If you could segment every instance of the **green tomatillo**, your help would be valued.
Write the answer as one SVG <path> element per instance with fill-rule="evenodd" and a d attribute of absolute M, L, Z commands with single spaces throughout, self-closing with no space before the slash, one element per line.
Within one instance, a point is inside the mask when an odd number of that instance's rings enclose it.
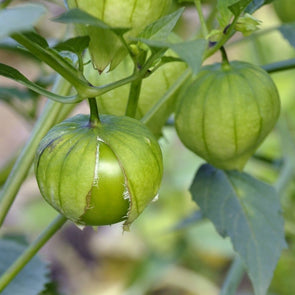
<path fill-rule="evenodd" d="M 273 2 L 275 10 L 277 14 L 282 21 L 283 22 L 294 22 L 295 20 L 295 9 L 294 4 L 295 4 L 294 0 L 276 0 Z"/>
<path fill-rule="evenodd" d="M 68 6 L 70 8 L 78 8 L 101 20 L 108 25 L 114 28 L 126 28 L 130 29 L 124 36 L 125 41 L 129 43 L 129 37 L 135 37 L 149 24 L 160 18 L 168 12 L 171 5 L 171 0 L 85 0 L 67 0 Z M 77 30 L 80 35 L 89 35 L 90 39 L 89 49 L 94 67 L 101 72 L 109 65 L 111 70 L 117 66 L 127 53 L 127 51 L 119 37 L 110 30 L 92 26 L 76 25 Z"/>
<path fill-rule="evenodd" d="M 124 228 L 128 229 L 129 225 L 157 195 L 160 185 L 163 171 L 162 156 L 160 148 L 157 141 L 145 125 L 134 119 L 127 117 L 120 117 L 108 115 L 101 115 L 99 123 L 95 126 L 89 123 L 89 115 L 79 115 L 66 120 L 52 128 L 42 140 L 38 148 L 35 160 L 35 172 L 39 188 L 44 199 L 62 214 L 77 224 L 94 226 L 112 224 L 125 220 Z"/>
<path fill-rule="evenodd" d="M 175 123 L 178 134 L 184 145 L 211 164 L 219 168 L 227 170 L 242 170 L 247 161 L 273 128 L 277 121 L 280 111 L 280 101 L 277 89 L 270 76 L 260 67 L 244 62 L 235 61 L 230 63 L 218 64 L 204 67 L 195 79 L 182 94 L 178 104 L 175 119 Z"/>

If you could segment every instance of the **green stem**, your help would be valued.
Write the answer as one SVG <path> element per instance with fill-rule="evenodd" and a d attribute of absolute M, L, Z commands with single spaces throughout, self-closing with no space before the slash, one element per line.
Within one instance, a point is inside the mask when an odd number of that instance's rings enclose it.
<path fill-rule="evenodd" d="M 185 82 L 187 82 L 191 75 L 191 70 L 189 69 L 187 69 L 176 81 L 167 91 L 164 95 L 144 116 L 141 120 L 144 124 L 148 124 L 148 122 L 152 120 L 153 117 L 162 106 L 174 95 Z"/>
<path fill-rule="evenodd" d="M 64 224 L 68 220 L 63 216 L 59 215 L 41 234 L 23 253 L 5 272 L 0 279 L 0 292 L 4 290 L 4 289 L 13 279 L 23 268 L 36 254 L 46 243 Z"/>
<path fill-rule="evenodd" d="M 203 58 L 203 60 L 207 59 L 209 57 L 219 50 L 231 37 L 234 34 L 235 30 L 234 28 L 239 18 L 239 16 L 235 16 L 232 22 L 229 26 L 224 33 L 222 37 L 217 44 L 206 52 Z"/>
<path fill-rule="evenodd" d="M 8 177 L 12 169 L 17 157 L 17 155 L 13 155 L 11 159 L 10 159 L 1 167 L 0 174 L 0 186 L 2 186 L 4 184 Z"/>
<path fill-rule="evenodd" d="M 126 49 L 128 53 L 132 58 L 134 55 L 129 45 L 129 43 L 128 45 L 126 41 L 123 36 L 124 35 L 120 35 L 118 36 L 121 41 L 122 44 Z"/>
<path fill-rule="evenodd" d="M 223 66 L 229 66 L 229 62 L 226 51 L 225 50 L 223 46 L 220 48 L 220 49 L 222 56 L 222 62 Z"/>
<path fill-rule="evenodd" d="M 47 64 L 58 73 L 73 85 L 82 97 L 84 93 L 89 86 L 87 82 L 84 78 L 82 74 L 72 65 L 64 59 L 64 58 L 57 54 L 49 48 L 44 48 L 37 43 L 31 40 L 23 34 L 17 33 L 11 35 L 12 38 L 31 52 L 36 57 L 41 60 Z"/>
<path fill-rule="evenodd" d="M 107 92 L 124 85 L 127 84 L 131 83 L 139 79 L 143 79 L 151 66 L 153 65 L 153 63 L 163 55 L 167 49 L 161 49 L 151 56 L 149 58 L 142 68 L 138 71 L 134 73 L 130 76 L 125 78 L 103 86 L 97 87 L 92 87 L 94 86 L 88 88 L 85 93 L 86 94 L 90 97 L 96 97 L 101 95 Z"/>
<path fill-rule="evenodd" d="M 167 49 L 163 50 L 160 50 L 154 54 L 148 59 L 146 63 L 145 64 L 146 56 L 146 52 L 141 52 L 139 56 L 135 58 L 134 63 L 134 70 L 133 74 L 134 76 L 138 76 L 138 78 L 131 83 L 130 88 L 128 103 L 127 105 L 125 115 L 131 117 L 135 117 L 139 99 L 141 89 L 142 81 L 142 80 L 147 73 L 149 69 L 153 64 L 156 60 L 162 56 L 166 50 Z M 140 65 L 144 64 L 143 67 Z"/>
<path fill-rule="evenodd" d="M 203 38 L 206 38 L 208 34 L 208 31 L 206 21 L 204 17 L 201 4 L 201 0 L 194 0 L 195 5 L 199 16 L 201 27 Z"/>
<path fill-rule="evenodd" d="M 287 157 L 284 160 L 283 166 L 281 170 L 280 171 L 280 175 L 275 184 L 274 185 L 275 188 L 279 194 L 283 191 L 293 178 L 294 174 L 294 164 L 292 159 Z"/>
<path fill-rule="evenodd" d="M 97 106 L 96 99 L 94 98 L 89 98 L 88 101 L 89 101 L 90 111 L 90 117 L 89 122 L 90 126 L 94 127 L 99 125 L 100 123 L 99 115 Z"/>
<path fill-rule="evenodd" d="M 69 63 L 63 58 L 57 54 L 49 48 L 44 48 L 37 43 L 31 40 L 23 34 L 13 34 L 11 37 L 34 54 L 34 56 L 41 60 L 47 64 L 58 73 L 68 81 L 72 84 L 79 94 L 80 98 L 74 98 L 70 102 L 68 98 L 63 103 L 73 103 L 79 101 L 86 98 L 99 96 L 113 89 L 132 82 L 138 79 L 142 79 L 146 73 L 149 67 L 151 66 L 155 59 L 160 57 L 167 49 L 159 50 L 156 54 L 152 55 L 141 70 L 135 74 L 121 80 L 99 87 L 94 87 L 90 85 L 85 79 L 82 73 L 77 70 L 74 66 Z"/>
<path fill-rule="evenodd" d="M 272 73 L 281 71 L 286 70 L 295 69 L 295 58 L 287 60 L 286 60 L 269 64 L 263 66 L 261 67 L 269 73 Z"/>
<path fill-rule="evenodd" d="M 233 262 L 227 275 L 221 290 L 220 295 L 232 295 L 236 294 L 236 291 L 243 277 L 244 273 L 245 273 L 244 266 L 238 256 L 237 255 Z"/>
<path fill-rule="evenodd" d="M 0 227 L 1 227 L 10 208 L 15 199 L 17 193 L 21 185 L 26 177 L 34 159 L 35 154 L 38 144 L 55 122 L 59 112 L 63 109 L 64 105 L 56 102 L 48 101 L 44 109 L 42 114 L 39 119 L 36 123 L 32 131 L 31 135 L 23 149 L 20 154 L 11 172 L 0 193 Z M 55 86 L 55 91 L 62 95 L 66 95 L 69 91 L 72 86 L 63 79 L 59 79 Z"/>
<path fill-rule="evenodd" d="M 130 88 L 128 103 L 126 109 L 125 115 L 133 118 L 135 117 L 139 99 L 141 88 L 142 83 L 142 79 L 139 79 L 131 83 Z"/>
<path fill-rule="evenodd" d="M 278 129 L 280 136 L 283 153 L 285 156 L 283 160 L 283 165 L 280 171 L 279 177 L 278 178 L 274 185 L 279 194 L 280 194 L 285 190 L 287 186 L 292 180 L 294 176 L 295 160 L 294 155 L 293 157 L 294 151 L 294 138 L 292 134 L 291 130 L 293 126 L 289 126 L 286 116 L 281 116 L 281 117 L 278 123 Z"/>

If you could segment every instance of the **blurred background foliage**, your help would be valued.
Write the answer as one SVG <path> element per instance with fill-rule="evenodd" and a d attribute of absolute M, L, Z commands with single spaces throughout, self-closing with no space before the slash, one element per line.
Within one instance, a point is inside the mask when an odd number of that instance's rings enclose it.
<path fill-rule="evenodd" d="M 217 295 L 232 260 L 235 255 L 229 241 L 221 238 L 216 232 L 212 224 L 202 218 L 195 203 L 191 199 L 188 189 L 197 168 L 203 161 L 184 148 L 178 139 L 173 128 L 166 126 L 161 141 L 164 157 L 165 174 L 158 200 L 150 205 L 132 226 L 130 232 L 122 233 L 122 224 L 95 229 L 89 228 L 80 229 L 69 223 L 41 250 L 40 255 L 43 260 L 50 261 L 51 281 L 42 295 L 166 295 Z M 44 104 L 45 99 L 1 77 L 0 100 L 0 186 L 5 181 L 19 150 L 28 137 L 33 124 Z M 288 152 L 294 146 L 295 132 L 295 69 L 271 74 L 279 90 L 282 102 L 282 116 L 276 130 L 270 135 L 247 165 L 246 170 L 267 182 L 274 183 L 283 164 L 294 157 L 295 153 Z M 244 37 L 238 33 L 226 46 L 230 60 L 238 59 L 262 65 L 295 57 L 295 50 L 276 28 L 282 24 L 272 5 L 267 5 L 255 13 L 255 17 L 262 21 L 260 30 L 248 37 Z M 23 238 L 28 242 L 34 239 L 38 234 L 56 215 L 55 211 L 41 198 L 32 171 L 23 186 L 6 222 L 3 232 L 13 238 L 29 233 Z M 276 295 L 290 295 L 295 293 L 295 181 L 286 188 L 282 198 L 285 219 L 286 235 L 289 246 L 283 253 L 276 270 L 269 294 Z M 53 80 L 52 72 L 9 40 L 0 43 L 0 61 L 15 67 L 32 79 L 43 85 L 50 86 Z M 48 7 L 48 15 L 42 19 L 37 30 L 50 41 L 61 38 L 68 33 L 65 26 L 51 22 L 50 18 L 64 12 L 63 1 L 39 1 Z M 188 5 L 185 12 L 175 31 L 185 39 L 191 38 L 196 32 L 198 18 L 194 9 Z M 248 278 L 245 277 L 239 291 L 240 295 L 253 294 Z M 217 1 L 209 0 L 203 2 L 204 13 L 209 16 Z M 87 107 L 83 102 L 73 111 L 87 113 Z M 205 63 L 210 63 L 221 60 L 218 53 Z M 291 148 L 286 151 L 286 136 Z M 288 134 L 280 131 L 287 126 Z M 17 4 L 23 1 L 12 1 Z"/>

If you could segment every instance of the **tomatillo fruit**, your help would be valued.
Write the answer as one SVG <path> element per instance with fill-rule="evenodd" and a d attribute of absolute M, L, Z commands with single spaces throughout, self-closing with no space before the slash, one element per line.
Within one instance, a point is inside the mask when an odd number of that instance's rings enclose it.
<path fill-rule="evenodd" d="M 269 74 L 259 67 L 245 62 L 234 61 L 229 64 L 216 64 L 204 67 L 193 82 L 183 92 L 178 102 L 175 118 L 175 124 L 178 135 L 184 145 L 211 164 L 219 168 L 227 170 L 242 170 L 248 160 L 276 124 L 280 111 L 280 101 L 277 89 Z"/>
<path fill-rule="evenodd" d="M 99 19 L 108 25 L 113 28 L 121 28 L 130 29 L 124 35 L 125 42 L 130 43 L 130 37 L 135 37 L 149 24 L 155 21 L 166 14 L 169 10 L 172 2 L 172 0 L 92 0 L 67 0 L 68 8 L 78 8 L 86 12 Z M 127 51 L 119 37 L 115 33 L 110 30 L 101 28 L 96 26 L 82 25 L 76 25 L 77 30 L 80 35 L 88 35 L 90 38 L 89 49 L 94 67 L 101 72 L 108 66 L 110 66 L 110 70 L 114 69 L 121 61 L 127 53 Z"/>
<path fill-rule="evenodd" d="M 42 140 L 38 148 L 35 160 L 35 173 L 40 191 L 45 200 L 63 215 L 77 224 L 99 226 L 125 221 L 124 228 L 128 229 L 129 225 L 158 194 L 163 172 L 162 155 L 158 142 L 144 124 L 132 118 L 107 115 L 102 115 L 97 126 L 92 126 L 89 122 L 89 115 L 78 115 L 64 121 L 52 128 Z"/>

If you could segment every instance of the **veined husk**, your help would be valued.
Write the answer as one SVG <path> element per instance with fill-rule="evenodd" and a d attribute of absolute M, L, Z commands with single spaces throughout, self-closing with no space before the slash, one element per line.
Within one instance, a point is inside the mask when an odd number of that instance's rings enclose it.
<path fill-rule="evenodd" d="M 237 169 L 242 170 L 248 160 L 276 124 L 280 111 L 280 101 L 277 89 L 271 78 L 264 70 L 257 66 L 243 62 L 234 61 L 229 65 L 215 64 L 203 68 L 196 78 L 181 95 L 176 109 L 175 124 L 177 132 L 184 145 L 211 164 L 219 168 L 227 170 Z"/>
<path fill-rule="evenodd" d="M 115 28 L 127 28 L 131 29 L 123 36 L 128 44 L 130 42 L 129 37 L 135 37 L 149 24 L 160 18 L 167 13 L 171 5 L 171 0 L 67 0 L 68 8 L 78 8 L 85 11 L 90 14 L 106 23 L 108 25 Z M 101 73 L 106 67 L 110 66 L 110 70 L 114 69 L 126 55 L 127 51 L 118 37 L 111 31 L 96 27 L 81 25 L 76 25 L 77 30 L 80 35 L 89 35 L 90 39 L 89 49 L 91 54 L 92 62 L 95 68 Z"/>
<path fill-rule="evenodd" d="M 134 119 L 127 117 L 121 117 L 106 115 L 101 115 L 101 123 L 95 127 L 89 126 L 89 115 L 79 115 L 66 120 L 52 128 L 42 140 L 38 148 L 35 161 L 35 171 L 38 184 L 42 195 L 49 204 L 75 223 L 82 225 L 98 225 L 109 224 L 125 220 L 124 230 L 131 224 L 158 193 L 163 172 L 162 154 L 157 141 L 145 125 Z M 85 224 L 85 215 L 95 204 L 100 204 L 95 212 L 102 215 L 102 221 L 98 216 L 96 224 Z M 113 178 L 108 179 L 108 175 L 113 173 L 114 168 L 116 171 Z M 114 209 L 118 214 L 112 219 L 111 214 Z M 102 168 L 101 164 L 106 168 L 104 173 L 100 172 Z M 100 187 L 102 182 L 107 183 L 105 187 Z M 101 151 L 105 155 L 100 158 Z"/>

